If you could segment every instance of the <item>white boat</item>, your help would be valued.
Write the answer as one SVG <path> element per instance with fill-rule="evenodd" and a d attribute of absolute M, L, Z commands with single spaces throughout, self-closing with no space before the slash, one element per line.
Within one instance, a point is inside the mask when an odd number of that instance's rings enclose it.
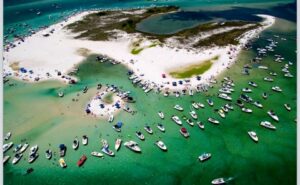
<path fill-rule="evenodd" d="M 192 118 L 197 119 L 198 117 L 195 111 L 191 111 L 189 112 L 192 117 Z"/>
<path fill-rule="evenodd" d="M 219 124 L 221 123 L 217 120 L 213 118 L 209 117 L 208 120 L 210 122 L 214 124 Z"/>
<path fill-rule="evenodd" d="M 202 162 L 203 162 L 211 158 L 211 153 L 204 153 L 197 158 Z"/>
<path fill-rule="evenodd" d="M 145 140 L 145 138 L 143 134 L 139 131 L 137 131 L 136 134 L 137 137 L 142 140 Z"/>
<path fill-rule="evenodd" d="M 257 67 L 260 69 L 268 70 L 267 69 L 269 68 L 266 66 L 261 66 L 261 65 Z"/>
<path fill-rule="evenodd" d="M 182 125 L 182 121 L 180 120 L 178 116 L 173 115 L 171 118 L 176 124 L 181 125 Z"/>
<path fill-rule="evenodd" d="M 147 132 L 150 134 L 153 134 L 153 131 L 150 126 L 146 125 L 148 126 L 145 126 L 144 128 L 146 131 Z"/>
<path fill-rule="evenodd" d="M 270 72 L 269 74 L 272 76 L 277 76 L 277 73 L 275 72 Z"/>
<path fill-rule="evenodd" d="M 52 151 L 49 149 L 45 151 L 45 155 L 46 159 L 50 160 L 52 157 Z"/>
<path fill-rule="evenodd" d="M 228 182 L 234 179 L 231 177 L 229 178 L 225 179 L 227 178 L 220 178 L 214 179 L 211 183 L 214 185 L 226 184 Z"/>
<path fill-rule="evenodd" d="M 38 145 L 35 145 L 31 147 L 30 150 L 29 155 L 36 153 L 38 150 Z"/>
<path fill-rule="evenodd" d="M 253 91 L 251 89 L 246 87 L 247 88 L 243 88 L 242 91 L 242 92 L 251 93 Z"/>
<path fill-rule="evenodd" d="M 266 128 L 273 129 L 271 130 L 276 130 L 276 127 L 269 122 L 267 121 L 263 121 L 259 124 L 262 126 Z"/>
<path fill-rule="evenodd" d="M 137 153 L 141 152 L 141 149 L 136 142 L 132 141 L 127 141 L 129 142 L 125 142 L 124 145 L 125 146 L 131 150 L 135 152 L 139 152 Z"/>
<path fill-rule="evenodd" d="M 256 101 L 253 102 L 253 103 L 256 107 L 261 108 L 263 108 L 263 106 L 260 102 Z"/>
<path fill-rule="evenodd" d="M 84 135 L 82 137 L 82 143 L 83 145 L 87 145 L 88 143 L 88 136 Z"/>
<path fill-rule="evenodd" d="M 248 113 L 252 113 L 253 112 L 252 109 L 247 108 L 243 107 L 241 110 L 244 112 Z"/>
<path fill-rule="evenodd" d="M 72 148 L 75 150 L 77 150 L 79 146 L 79 142 L 77 138 L 75 138 L 72 144 Z"/>
<path fill-rule="evenodd" d="M 7 155 L 3 157 L 3 164 L 7 163 L 10 158 L 11 157 Z"/>
<path fill-rule="evenodd" d="M 158 114 L 161 119 L 164 119 L 164 113 L 161 111 L 159 111 Z"/>
<path fill-rule="evenodd" d="M 5 135 L 4 140 L 9 140 L 12 134 L 10 133 L 12 132 L 9 132 Z"/>
<path fill-rule="evenodd" d="M 226 100 L 230 101 L 233 99 L 231 97 L 224 93 L 220 93 L 218 96 L 218 97 Z"/>
<path fill-rule="evenodd" d="M 222 110 L 226 113 L 230 112 L 229 111 L 229 109 L 227 107 L 223 106 L 222 105 L 221 110 Z"/>
<path fill-rule="evenodd" d="M 165 127 L 160 123 L 158 123 L 157 127 L 160 131 L 165 132 Z"/>
<path fill-rule="evenodd" d="M 226 88 L 223 88 L 219 89 L 219 92 L 227 94 L 231 94 L 232 92 L 230 89 Z"/>
<path fill-rule="evenodd" d="M 38 158 L 39 154 L 37 153 L 33 153 L 29 156 L 28 161 L 30 163 L 32 163 Z"/>
<path fill-rule="evenodd" d="M 233 110 L 234 109 L 232 105 L 229 103 L 230 104 L 225 104 L 225 107 L 231 110 Z"/>
<path fill-rule="evenodd" d="M 269 98 L 268 97 L 267 93 L 265 91 L 263 94 L 262 92 L 262 97 L 265 99 Z"/>
<path fill-rule="evenodd" d="M 289 111 L 291 111 L 291 108 L 289 104 L 284 104 L 284 107 Z"/>
<path fill-rule="evenodd" d="M 13 152 L 17 153 L 22 147 L 22 144 L 17 145 L 14 149 Z"/>
<path fill-rule="evenodd" d="M 294 76 L 289 72 L 287 73 L 286 74 L 285 72 L 284 77 L 293 78 Z"/>
<path fill-rule="evenodd" d="M 273 82 L 274 80 L 273 79 L 269 77 L 265 77 L 264 80 L 269 82 Z"/>
<path fill-rule="evenodd" d="M 64 95 L 64 92 L 62 91 L 60 92 L 58 92 L 58 96 L 61 97 L 65 96 Z"/>
<path fill-rule="evenodd" d="M 193 96 L 193 90 L 191 89 L 189 89 L 189 95 L 192 96 Z"/>
<path fill-rule="evenodd" d="M 278 92 L 282 92 L 282 90 L 279 86 L 275 86 L 271 88 L 273 89 L 271 90 Z"/>
<path fill-rule="evenodd" d="M 255 82 L 251 81 L 249 81 L 248 84 L 253 87 L 258 87 L 258 86 Z"/>
<path fill-rule="evenodd" d="M 174 106 L 175 109 L 179 111 L 183 111 L 183 108 L 179 105 L 178 104 Z"/>
<path fill-rule="evenodd" d="M 12 164 L 17 164 L 19 162 L 23 155 L 22 153 L 19 153 L 15 154 L 15 155 L 12 161 Z"/>
<path fill-rule="evenodd" d="M 189 133 L 186 128 L 182 127 L 180 130 L 180 132 L 185 138 L 189 137 Z"/>
<path fill-rule="evenodd" d="M 59 161 L 59 163 L 62 168 L 66 168 L 67 166 L 67 165 L 64 159 L 62 158 L 60 158 Z"/>
<path fill-rule="evenodd" d="M 3 151 L 4 153 L 10 149 L 13 145 L 13 142 L 9 142 L 9 143 L 3 145 Z"/>
<path fill-rule="evenodd" d="M 270 117 L 274 120 L 278 122 L 279 120 L 278 116 L 274 113 L 275 112 L 271 110 L 267 112 Z"/>
<path fill-rule="evenodd" d="M 192 120 L 191 119 L 187 119 L 186 121 L 190 126 L 194 126 L 194 124 Z"/>
<path fill-rule="evenodd" d="M 225 114 L 223 110 L 221 108 L 219 111 L 218 109 L 218 114 L 223 118 L 225 118 Z"/>
<path fill-rule="evenodd" d="M 106 146 L 103 146 L 101 151 L 109 156 L 113 157 L 115 155 L 113 151 L 110 150 L 108 145 L 104 145 Z"/>
<path fill-rule="evenodd" d="M 117 140 L 116 138 L 115 145 L 115 149 L 117 152 L 120 148 L 122 141 L 122 140 L 118 138 Z"/>
<path fill-rule="evenodd" d="M 166 151 L 167 151 L 167 146 L 161 141 L 156 141 L 155 143 L 161 150 Z"/>
<path fill-rule="evenodd" d="M 211 99 L 207 99 L 207 103 L 211 106 L 215 105 L 214 104 L 212 100 Z"/>
<path fill-rule="evenodd" d="M 200 121 L 198 121 L 197 124 L 198 125 L 200 129 L 204 130 L 205 126 L 203 125 L 205 124 Z"/>
<path fill-rule="evenodd" d="M 256 133 L 257 132 L 252 131 L 248 131 L 248 134 L 253 141 L 258 142 L 258 137 Z"/>
<path fill-rule="evenodd" d="M 113 114 L 110 114 L 108 120 L 108 122 L 113 122 L 114 118 Z"/>
<path fill-rule="evenodd" d="M 205 108 L 205 105 L 199 102 L 196 104 L 201 108 Z"/>
<path fill-rule="evenodd" d="M 193 108 L 198 109 L 199 109 L 199 107 L 197 103 L 195 102 L 192 103 Z"/>
<path fill-rule="evenodd" d="M 26 142 L 18 152 L 19 153 L 24 153 L 22 152 L 26 151 L 27 147 L 28 149 L 29 144 L 27 143 Z"/>
<path fill-rule="evenodd" d="M 104 157 L 104 155 L 103 154 L 99 152 L 94 151 L 90 153 L 92 154 L 90 155 L 97 157 Z"/>

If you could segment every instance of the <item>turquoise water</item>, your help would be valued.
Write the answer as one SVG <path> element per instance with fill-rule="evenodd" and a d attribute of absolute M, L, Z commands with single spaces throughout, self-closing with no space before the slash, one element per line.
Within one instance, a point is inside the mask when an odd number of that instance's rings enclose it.
<path fill-rule="evenodd" d="M 82 184 L 150 184 L 209 184 L 214 178 L 231 176 L 235 179 L 229 184 L 244 185 L 263 185 L 270 184 L 287 185 L 296 184 L 296 124 L 294 120 L 296 116 L 296 78 L 289 79 L 282 77 L 281 68 L 288 60 L 295 63 L 290 67 L 291 73 L 296 75 L 296 27 L 292 16 L 285 19 L 278 19 L 275 25 L 270 29 L 264 32 L 258 40 L 254 43 L 254 47 L 264 46 L 266 39 L 275 34 L 285 37 L 287 41 L 278 40 L 279 45 L 275 52 L 283 55 L 287 59 L 281 64 L 273 62 L 273 53 L 263 59 L 262 63 L 278 73 L 273 84 L 264 82 L 262 78 L 268 75 L 266 71 L 254 68 L 249 76 L 241 75 L 241 68 L 255 56 L 253 50 L 243 51 L 239 57 L 237 64 L 219 76 L 219 80 L 228 75 L 235 81 L 236 86 L 232 98 L 237 99 L 241 88 L 246 87 L 249 80 L 255 81 L 259 86 L 250 96 L 254 99 L 261 101 L 265 107 L 261 110 L 251 105 L 246 106 L 254 110 L 253 114 L 242 113 L 235 105 L 235 111 L 229 113 L 225 119 L 221 119 L 214 110 L 227 102 L 214 96 L 212 98 L 215 103 L 215 107 L 208 107 L 205 101 L 207 97 L 216 94 L 220 83 L 206 93 L 178 98 L 172 97 L 166 98 L 159 94 L 153 93 L 145 94 L 140 88 L 133 86 L 126 76 L 127 69 L 121 65 L 115 65 L 96 63 L 93 55 L 86 59 L 79 67 L 78 77 L 81 81 L 75 85 L 66 85 L 56 81 L 43 82 L 32 84 L 9 80 L 15 86 L 4 85 L 4 132 L 12 131 L 13 135 L 11 140 L 17 143 L 26 140 L 32 145 L 38 143 L 40 157 L 32 165 L 27 162 L 27 153 L 17 165 L 13 166 L 10 162 L 4 166 L 4 185 L 35 184 L 55 185 Z M 112 128 L 112 123 L 85 115 L 84 110 L 88 101 L 95 95 L 97 83 L 108 84 L 114 84 L 125 90 L 131 91 L 136 103 L 129 106 L 138 112 L 133 116 L 123 111 L 117 115 L 114 123 L 118 121 L 125 122 L 121 133 L 116 133 Z M 196 111 L 200 120 L 205 123 L 205 131 L 201 130 L 196 126 L 192 127 L 183 123 L 190 133 L 191 137 L 187 139 L 183 138 L 179 132 L 180 127 L 169 119 L 171 115 L 176 114 L 180 116 L 187 115 L 192 101 L 198 101 L 205 104 L 207 108 Z M 107 156 L 103 159 L 93 158 L 89 153 L 95 150 L 100 152 L 100 142 L 102 138 L 107 139 L 112 147 L 117 136 L 125 141 L 131 139 L 137 141 L 143 150 L 141 154 L 134 153 L 123 147 L 116 154 L 113 158 Z M 49 148 L 57 152 L 59 143 L 65 143 L 68 148 L 65 159 L 68 165 L 67 169 L 61 169 L 58 165 L 58 156 L 49 161 L 44 156 L 44 151 Z M 280 123 L 275 123 L 277 130 L 271 131 L 259 126 L 261 120 L 271 121 L 266 112 L 271 108 L 280 116 Z M 80 137 L 85 134 L 90 138 L 89 146 L 80 146 L 76 152 L 70 148 L 74 137 Z M 155 21 L 188 21 L 187 26 L 201 22 L 197 17 L 185 16 L 185 20 L 178 16 L 171 19 L 160 18 Z M 203 152 L 212 152 L 212 158 L 201 164 L 196 158 Z M 163 140 L 168 147 L 168 152 L 162 152 L 153 143 L 159 139 Z M 257 144 L 252 141 L 247 134 L 247 130 L 255 130 L 260 139 Z M 87 154 L 88 159 L 82 168 L 78 168 L 76 164 L 82 154 Z M 221 125 L 217 126 L 211 124 L 206 121 L 210 115 L 221 120 Z M 134 134 L 136 130 L 140 130 L 147 136 L 145 141 L 138 140 Z M 152 136 L 144 132 L 143 128 L 146 123 L 153 128 L 154 132 Z M 162 133 L 155 127 L 159 121 L 166 126 L 166 133 Z M 283 89 L 283 93 L 274 93 L 270 88 L 276 84 Z M 172 108 L 176 103 L 183 106 L 185 111 L 180 113 Z M 160 110 L 164 111 L 166 119 L 162 122 L 156 113 Z M 264 90 L 270 94 L 268 100 L 263 100 L 260 95 Z M 293 109 L 288 113 L 282 105 L 288 102 Z M 23 175 L 28 167 L 33 167 L 34 171 L 31 175 Z M 64 98 L 57 97 L 57 91 L 64 90 L 65 94 Z M 193 2 L 200 7 L 192 7 L 193 11 L 200 9 L 203 2 Z M 90 90 L 85 95 L 81 91 L 86 84 Z M 154 25 L 160 25 L 149 19 L 149 29 Z M 242 17 L 247 17 L 255 11 L 253 8 Z M 68 1 L 64 4 L 73 4 L 77 7 L 75 2 Z M 39 5 L 34 0 L 29 5 Z M 42 4 L 51 4 L 50 1 L 43 1 Z M 227 18 L 237 16 L 229 14 Z M 12 156 L 12 150 L 6 153 Z M 30 6 L 26 4 L 18 6 Z"/>

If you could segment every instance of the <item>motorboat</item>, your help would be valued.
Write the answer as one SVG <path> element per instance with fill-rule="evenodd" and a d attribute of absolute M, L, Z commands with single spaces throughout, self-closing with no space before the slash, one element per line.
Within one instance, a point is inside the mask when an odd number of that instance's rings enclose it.
<path fill-rule="evenodd" d="M 160 131 L 165 132 L 165 127 L 160 123 L 158 123 L 157 127 Z"/>
<path fill-rule="evenodd" d="M 268 97 L 267 93 L 265 91 L 263 94 L 262 92 L 262 97 L 265 99 L 269 98 Z"/>
<path fill-rule="evenodd" d="M 122 122 L 118 122 L 118 123 L 112 126 L 114 130 L 118 131 L 116 132 L 121 132 Z"/>
<path fill-rule="evenodd" d="M 253 103 L 256 107 L 261 108 L 263 108 L 263 106 L 260 102 L 256 101 L 253 102 Z"/>
<path fill-rule="evenodd" d="M 79 167 L 83 165 L 87 159 L 86 155 L 82 155 L 78 162 L 77 163 L 78 168 Z"/>
<path fill-rule="evenodd" d="M 220 93 L 231 94 L 232 92 L 230 89 L 226 88 L 223 88 L 219 89 L 219 91 Z"/>
<path fill-rule="evenodd" d="M 13 152 L 17 153 L 22 147 L 22 144 L 18 144 L 13 150 Z"/>
<path fill-rule="evenodd" d="M 176 124 L 181 125 L 182 125 L 182 121 L 180 120 L 178 116 L 173 115 L 171 118 Z"/>
<path fill-rule="evenodd" d="M 39 154 L 37 153 L 33 153 L 29 156 L 28 161 L 30 163 L 32 163 L 38 158 Z"/>
<path fill-rule="evenodd" d="M 52 151 L 49 149 L 45 151 L 45 155 L 46 159 L 50 160 L 52 157 Z"/>
<path fill-rule="evenodd" d="M 117 152 L 120 148 L 122 141 L 122 140 L 118 138 L 117 140 L 116 138 L 115 145 L 115 149 Z"/>
<path fill-rule="evenodd" d="M 218 109 L 218 114 L 223 118 L 225 118 L 225 114 L 223 110 L 221 108 L 219 111 Z"/>
<path fill-rule="evenodd" d="M 62 91 L 58 92 L 58 96 L 61 97 L 65 96 L 64 95 L 64 93 L 65 92 Z"/>
<path fill-rule="evenodd" d="M 199 109 L 199 107 L 197 103 L 195 102 L 192 103 L 193 108 L 198 109 Z"/>
<path fill-rule="evenodd" d="M 272 76 L 277 76 L 277 73 L 275 72 L 270 72 L 269 74 Z"/>
<path fill-rule="evenodd" d="M 294 76 L 289 72 L 287 73 L 286 74 L 285 72 L 284 77 L 290 78 L 293 78 Z"/>
<path fill-rule="evenodd" d="M 210 122 L 214 124 L 218 124 L 217 125 L 221 123 L 217 120 L 213 118 L 209 117 L 208 120 Z"/>
<path fill-rule="evenodd" d="M 274 80 L 273 79 L 269 77 L 265 77 L 264 80 L 268 82 L 273 82 Z"/>
<path fill-rule="evenodd" d="M 64 157 L 66 153 L 67 148 L 64 144 L 60 144 L 59 147 L 59 149 L 60 157 Z"/>
<path fill-rule="evenodd" d="M 282 92 L 282 90 L 279 86 L 275 86 L 271 88 L 273 89 L 272 90 L 276 92 Z"/>
<path fill-rule="evenodd" d="M 258 142 L 258 137 L 256 133 L 257 132 L 252 131 L 248 131 L 248 134 L 253 141 Z"/>
<path fill-rule="evenodd" d="M 213 99 L 207 99 L 207 101 L 208 105 L 213 106 L 214 104 L 212 100 Z"/>
<path fill-rule="evenodd" d="M 109 145 L 107 144 L 104 146 L 103 146 L 101 151 L 109 156 L 113 157 L 115 155 L 114 152 L 109 149 Z"/>
<path fill-rule="evenodd" d="M 140 153 L 141 151 L 141 149 L 136 142 L 132 141 L 127 141 L 129 142 L 125 142 L 124 145 L 125 146 L 131 150 L 135 152 L 136 152 Z"/>
<path fill-rule="evenodd" d="M 183 111 L 183 108 L 179 105 L 178 104 L 174 106 L 175 109 L 179 111 Z"/>
<path fill-rule="evenodd" d="M 10 158 L 11 157 L 7 155 L 3 157 L 3 164 L 6 164 Z"/>
<path fill-rule="evenodd" d="M 180 132 L 185 138 L 189 137 L 189 133 L 186 128 L 182 127 L 180 130 Z"/>
<path fill-rule="evenodd" d="M 10 149 L 13 145 L 13 142 L 9 142 L 9 143 L 3 145 L 3 151 L 4 153 Z"/>
<path fill-rule="evenodd" d="M 38 145 L 35 145 L 31 147 L 30 150 L 30 151 L 29 155 L 35 154 L 38 150 Z"/>
<path fill-rule="evenodd" d="M 267 121 L 263 121 L 259 124 L 262 126 L 266 128 L 268 128 L 272 130 L 276 130 L 276 127 L 269 122 Z"/>
<path fill-rule="evenodd" d="M 150 134 L 153 134 L 153 131 L 150 126 L 146 125 L 144 128 L 146 131 L 147 132 Z"/>
<path fill-rule="evenodd" d="M 205 127 L 203 122 L 199 121 L 197 121 L 197 125 L 198 125 L 200 129 L 204 130 Z"/>
<path fill-rule="evenodd" d="M 164 119 L 164 113 L 161 111 L 159 111 L 158 114 L 161 119 Z"/>
<path fill-rule="evenodd" d="M 145 138 L 143 134 L 139 131 L 138 132 L 137 130 L 136 135 L 140 140 L 145 140 Z"/>
<path fill-rule="evenodd" d="M 240 99 L 248 103 L 252 102 L 253 100 L 251 97 L 245 94 L 241 94 L 240 97 Z"/>
<path fill-rule="evenodd" d="M 289 104 L 284 104 L 284 107 L 289 111 L 291 111 L 291 108 Z"/>
<path fill-rule="evenodd" d="M 253 92 L 251 91 L 253 90 L 247 87 L 246 88 L 242 88 L 242 92 L 249 93 Z"/>
<path fill-rule="evenodd" d="M 255 82 L 251 81 L 249 81 L 248 84 L 253 87 L 258 87 L 258 86 Z"/>
<path fill-rule="evenodd" d="M 166 151 L 167 151 L 167 146 L 161 141 L 156 141 L 155 143 L 161 150 Z"/>
<path fill-rule="evenodd" d="M 9 132 L 5 135 L 4 140 L 8 141 L 6 140 L 9 140 L 12 134 L 13 133 Z"/>
<path fill-rule="evenodd" d="M 270 110 L 267 112 L 270 117 L 274 120 L 278 122 L 279 120 L 278 116 L 276 115 L 274 111 Z"/>
<path fill-rule="evenodd" d="M 229 108 L 227 109 L 233 110 L 235 108 L 230 104 L 232 103 L 228 103 L 227 105 L 226 103 L 224 107 Z"/>
<path fill-rule="evenodd" d="M 64 159 L 62 158 L 60 158 L 59 161 L 59 163 L 62 168 L 66 168 L 67 166 L 67 165 Z"/>
<path fill-rule="evenodd" d="M 230 101 L 233 99 L 231 97 L 224 93 L 220 93 L 218 96 L 218 97 L 226 100 Z"/>
<path fill-rule="evenodd" d="M 228 178 L 220 178 L 214 179 L 211 183 L 214 185 L 226 184 L 228 182 L 234 179 L 231 177 Z"/>
<path fill-rule="evenodd" d="M 187 119 L 186 121 L 190 126 L 194 126 L 194 124 L 192 120 L 191 119 Z"/>
<path fill-rule="evenodd" d="M 238 106 L 242 108 L 243 106 L 244 108 L 244 104 L 239 98 L 236 103 Z"/>
<path fill-rule="evenodd" d="M 247 108 L 243 107 L 241 110 L 244 112 L 248 113 L 252 113 L 253 112 L 252 109 Z"/>
<path fill-rule="evenodd" d="M 192 117 L 192 118 L 197 119 L 198 117 L 195 111 L 191 111 L 189 112 Z"/>
<path fill-rule="evenodd" d="M 230 112 L 229 111 L 229 109 L 227 107 L 223 106 L 222 105 L 221 110 L 224 111 L 226 113 Z"/>
<path fill-rule="evenodd" d="M 83 145 L 87 145 L 88 143 L 88 136 L 84 135 L 82 137 L 82 143 Z"/>
<path fill-rule="evenodd" d="M 79 146 L 79 140 L 76 138 L 75 138 L 72 144 L 72 148 L 75 150 L 77 150 Z"/>
<path fill-rule="evenodd" d="M 92 154 L 90 155 L 97 157 L 104 157 L 104 155 L 103 154 L 99 152 L 94 151 L 90 153 Z"/>
<path fill-rule="evenodd" d="M 12 164 L 17 164 L 19 162 L 23 155 L 22 153 L 19 153 L 15 154 L 15 155 L 12 161 Z"/>
<path fill-rule="evenodd" d="M 113 114 L 110 114 L 108 120 L 108 122 L 113 122 L 114 118 Z"/>
<path fill-rule="evenodd" d="M 203 108 L 205 108 L 205 105 L 199 102 L 197 103 L 198 107 Z"/>
<path fill-rule="evenodd" d="M 19 153 L 24 153 L 22 152 L 26 151 L 27 147 L 28 149 L 29 144 L 27 143 L 26 142 L 18 152 Z"/>
<path fill-rule="evenodd" d="M 204 153 L 197 158 L 202 162 L 203 162 L 211 158 L 211 153 Z"/>

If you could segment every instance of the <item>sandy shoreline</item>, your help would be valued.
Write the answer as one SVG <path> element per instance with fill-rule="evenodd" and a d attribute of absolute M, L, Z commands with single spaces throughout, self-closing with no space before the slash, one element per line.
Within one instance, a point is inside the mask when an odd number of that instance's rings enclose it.
<path fill-rule="evenodd" d="M 150 82 L 155 88 L 174 90 L 180 90 L 188 88 L 194 88 L 200 85 L 207 84 L 212 79 L 234 63 L 240 51 L 247 42 L 257 36 L 260 32 L 274 24 L 276 18 L 266 15 L 257 15 L 265 19 L 261 23 L 263 26 L 245 33 L 240 39 L 240 44 L 236 46 L 214 47 L 203 50 L 192 50 L 185 48 L 176 48 L 176 43 L 169 42 L 166 44 L 144 49 L 143 51 L 136 55 L 131 54 L 131 45 L 136 39 L 140 37 L 139 34 L 128 34 L 124 32 L 118 31 L 118 38 L 110 41 L 94 41 L 79 39 L 74 39 L 75 34 L 63 28 L 66 25 L 81 20 L 84 16 L 95 11 L 89 11 L 80 13 L 69 18 L 65 21 L 58 23 L 38 32 L 31 37 L 25 38 L 24 42 L 4 52 L 4 75 L 32 82 L 50 79 L 57 79 L 68 83 L 73 80 L 76 81 L 75 77 L 66 75 L 71 71 L 83 60 L 90 54 L 99 54 L 108 56 L 125 65 L 131 70 L 144 82 Z M 218 60 L 214 62 L 210 69 L 201 75 L 201 80 L 194 77 L 188 79 L 189 82 L 183 81 L 187 79 L 175 79 L 166 73 L 174 68 L 182 67 L 198 63 L 202 61 L 208 60 L 219 55 Z M 180 80 L 184 82 L 182 85 L 173 86 L 172 82 L 177 82 Z M 152 43 L 143 37 L 142 45 Z M 50 34 L 46 37 L 42 35 Z M 166 74 L 166 78 L 161 77 Z"/>

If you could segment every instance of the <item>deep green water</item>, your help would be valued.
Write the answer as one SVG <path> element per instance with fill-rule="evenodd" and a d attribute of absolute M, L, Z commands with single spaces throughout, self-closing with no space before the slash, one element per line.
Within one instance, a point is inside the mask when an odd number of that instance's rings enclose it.
<path fill-rule="evenodd" d="M 294 120 L 296 116 L 296 78 L 289 79 L 284 78 L 280 70 L 286 61 L 291 61 L 295 64 L 290 67 L 291 73 L 296 77 L 296 28 L 294 22 L 278 19 L 275 25 L 263 33 L 253 46 L 264 46 L 265 40 L 275 34 L 286 37 L 287 41 L 278 40 L 279 45 L 275 52 L 281 54 L 286 58 L 285 62 L 280 64 L 273 61 L 272 54 L 262 60 L 262 64 L 268 66 L 279 74 L 273 83 L 263 82 L 263 77 L 268 76 L 268 71 L 253 68 L 250 76 L 241 75 L 241 66 L 249 62 L 254 55 L 254 50 L 242 51 L 237 63 L 218 78 L 229 76 L 235 81 L 236 87 L 232 97 L 235 99 L 239 96 L 241 88 L 246 87 L 249 80 L 255 81 L 259 85 L 250 96 L 254 99 L 261 101 L 264 106 L 263 110 L 250 105 L 246 106 L 254 110 L 252 114 L 243 113 L 235 105 L 235 111 L 227 114 L 226 119 L 222 119 L 213 111 L 227 102 L 214 96 L 212 98 L 215 103 L 215 107 L 208 107 L 205 101 L 207 97 L 216 94 L 219 84 L 208 92 L 179 98 L 171 97 L 166 98 L 153 92 L 146 95 L 140 88 L 134 87 L 127 77 L 127 69 L 120 65 L 101 64 L 95 62 L 93 56 L 84 61 L 79 67 L 79 73 L 80 83 L 73 85 L 65 85 L 55 81 L 51 81 L 32 84 L 11 80 L 14 86 L 4 85 L 4 132 L 12 131 L 13 135 L 11 140 L 18 143 L 25 139 L 32 145 L 38 144 L 40 157 L 32 164 L 27 163 L 27 151 L 21 160 L 15 167 L 10 162 L 4 166 L 4 185 L 34 184 L 57 185 L 82 184 L 165 184 L 209 184 L 215 178 L 232 176 L 236 178 L 229 184 L 244 185 L 289 185 L 296 184 L 296 124 Z M 130 90 L 138 102 L 129 105 L 138 113 L 133 116 L 125 112 L 118 114 L 114 122 L 121 121 L 125 123 L 121 133 L 117 133 L 111 128 L 113 124 L 85 115 L 84 110 L 88 101 L 96 92 L 96 83 L 109 84 L 114 84 L 125 90 Z M 205 131 L 201 130 L 196 126 L 192 127 L 183 123 L 190 133 L 191 137 L 187 139 L 183 138 L 179 132 L 180 127 L 169 119 L 172 114 L 187 115 L 193 100 L 206 104 L 206 108 L 197 111 L 200 120 L 205 123 Z M 142 149 L 142 154 L 136 154 L 123 147 L 116 154 L 113 158 L 107 156 L 103 159 L 93 158 L 89 153 L 95 150 L 100 152 L 100 142 L 101 138 L 107 139 L 112 147 L 117 136 L 126 141 L 130 139 L 137 141 Z M 61 169 L 58 165 L 58 158 L 56 157 L 49 161 L 44 157 L 44 151 L 49 148 L 57 152 L 59 143 L 64 143 L 69 147 L 65 159 L 68 165 L 67 169 Z M 272 121 L 267 114 L 268 109 L 273 109 L 280 118 L 280 123 L 275 123 L 277 131 L 268 130 L 259 126 L 260 121 L 265 120 Z M 80 137 L 85 134 L 91 139 L 88 146 L 80 146 L 76 152 L 70 148 L 74 137 Z M 168 147 L 168 152 L 162 152 L 153 144 L 157 139 L 162 139 Z M 197 157 L 204 152 L 212 152 L 212 158 L 204 163 L 199 163 Z M 257 144 L 252 141 L 247 134 L 248 129 L 256 131 L 260 140 Z M 83 167 L 78 168 L 76 163 L 82 154 L 87 154 L 88 158 Z M 221 125 L 217 126 L 211 124 L 206 121 L 211 116 L 221 119 Z M 138 129 L 144 132 L 146 137 L 145 141 L 138 140 L 134 134 Z M 149 124 L 154 130 L 152 137 L 143 131 L 144 124 Z M 166 133 L 161 133 L 156 127 L 157 122 L 161 122 L 166 126 Z M 273 93 L 270 87 L 276 84 L 283 89 L 283 93 Z M 172 108 L 175 104 L 181 104 L 185 109 L 184 113 L 180 113 Z M 157 114 L 159 110 L 165 111 L 166 120 L 161 121 Z M 263 100 L 260 94 L 266 91 L 270 94 L 268 100 Z M 288 112 L 283 106 L 284 102 L 292 105 L 292 111 Z M 34 168 L 34 172 L 29 175 L 23 175 L 28 167 Z M 66 94 L 64 98 L 57 97 L 57 91 L 64 90 Z M 86 85 L 91 88 L 85 95 L 80 91 Z M 74 103 L 73 98 L 79 99 Z M 12 151 L 6 153 L 11 155 Z"/>

